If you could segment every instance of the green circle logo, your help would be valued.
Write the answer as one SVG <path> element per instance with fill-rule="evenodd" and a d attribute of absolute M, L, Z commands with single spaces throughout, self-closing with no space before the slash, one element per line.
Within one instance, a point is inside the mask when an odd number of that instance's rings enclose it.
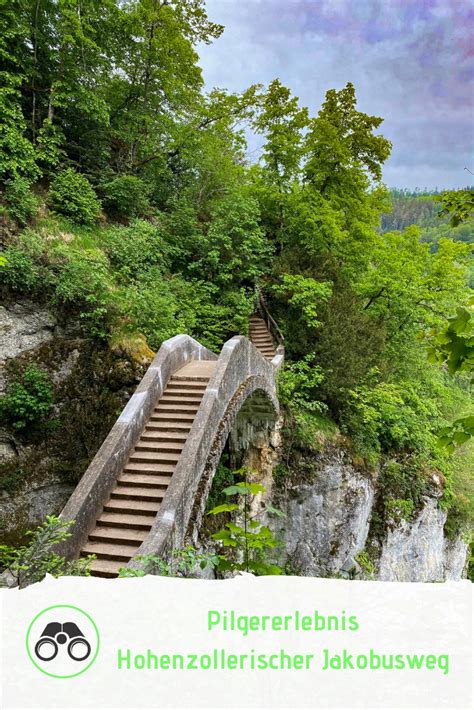
<path fill-rule="evenodd" d="M 63 604 L 51 606 L 38 613 L 31 622 L 26 633 L 26 645 L 28 656 L 35 667 L 46 675 L 57 678 L 70 678 L 80 675 L 90 668 L 96 659 L 99 651 L 100 641 L 99 631 L 95 622 L 89 614 L 76 606 Z"/>

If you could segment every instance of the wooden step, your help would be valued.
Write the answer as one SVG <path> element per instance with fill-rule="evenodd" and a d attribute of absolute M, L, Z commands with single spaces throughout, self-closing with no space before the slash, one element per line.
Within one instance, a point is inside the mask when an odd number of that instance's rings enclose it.
<path fill-rule="evenodd" d="M 148 473 L 165 475 L 174 473 L 176 464 L 170 463 L 129 462 L 128 462 L 124 468 L 122 473 Z"/>
<path fill-rule="evenodd" d="M 151 529 L 155 516 L 154 512 L 148 515 L 140 514 L 135 515 L 131 514 L 103 512 L 97 521 L 97 526 L 106 526 L 109 528 L 129 528 L 139 530 L 146 532 Z"/>
<path fill-rule="evenodd" d="M 165 432 L 170 434 L 179 433 L 188 433 L 190 430 L 192 422 L 177 420 L 179 421 L 170 421 L 159 418 L 155 421 L 149 421 L 146 425 L 146 432 Z"/>
<path fill-rule="evenodd" d="M 140 544 L 144 541 L 148 534 L 148 531 L 142 530 L 137 530 L 129 528 L 110 527 L 102 526 L 96 526 L 89 535 L 89 542 L 114 542 L 118 544 Z"/>
<path fill-rule="evenodd" d="M 171 424 L 178 422 L 183 423 L 187 423 L 191 424 L 195 418 L 195 413 L 175 412 L 177 413 L 169 412 L 161 412 L 157 413 L 153 413 L 150 418 L 149 423 L 154 422 L 162 422 L 160 423 L 168 422 Z"/>
<path fill-rule="evenodd" d="M 161 501 L 165 494 L 165 490 L 156 488 L 152 489 L 143 486 L 119 485 L 111 492 L 111 498 L 115 500 L 119 499 L 136 500 L 141 500 L 146 502 Z"/>
<path fill-rule="evenodd" d="M 91 575 L 93 576 L 105 578 L 116 578 L 118 575 L 119 569 L 125 566 L 123 561 L 110 560 L 102 559 L 98 559 L 93 561 L 90 567 Z"/>
<path fill-rule="evenodd" d="M 161 400 L 157 407 L 156 406 L 153 413 L 174 413 L 172 414 L 178 413 L 191 414 L 195 415 L 199 408 L 199 404 L 187 404 L 163 403 L 162 405 Z"/>
<path fill-rule="evenodd" d="M 178 460 L 181 452 L 165 452 L 161 450 L 157 450 L 155 451 L 134 451 L 130 456 L 129 463 L 137 463 L 141 462 L 148 463 L 152 463 L 175 464 Z"/>
<path fill-rule="evenodd" d="M 179 391 L 183 391 L 189 393 L 203 394 L 207 387 L 207 382 L 192 380 L 179 379 L 174 381 L 171 379 L 168 383 L 166 388 L 165 393 L 173 393 Z"/>
<path fill-rule="evenodd" d="M 86 556 L 92 554 L 96 555 L 99 558 L 127 562 L 131 559 L 139 545 L 137 543 L 129 544 L 119 544 L 103 542 L 87 542 L 81 552 L 81 556 Z"/>
<path fill-rule="evenodd" d="M 165 445 L 169 444 L 171 445 L 175 444 L 178 446 L 183 446 L 187 438 L 187 432 L 182 433 L 178 431 L 162 431 L 154 429 L 149 430 L 147 429 L 141 434 L 140 443 L 144 442 L 151 443 L 161 443 Z"/>
<path fill-rule="evenodd" d="M 175 453 L 180 454 L 183 448 L 185 440 L 177 442 L 169 441 L 163 441 L 151 440 L 145 439 L 147 440 L 141 440 L 136 444 L 135 449 L 137 451 L 142 451 L 162 453 L 164 452 L 169 453 Z"/>
<path fill-rule="evenodd" d="M 151 501 L 127 499 L 111 498 L 104 506 L 104 513 L 114 513 L 126 515 L 133 515 L 142 516 L 148 514 L 152 514 L 155 516 L 160 507 L 161 501 Z"/>
<path fill-rule="evenodd" d="M 180 393 L 179 391 L 175 394 L 174 392 L 170 392 L 163 394 L 159 401 L 159 404 L 186 404 L 188 403 L 193 405 L 198 404 L 202 401 L 202 395 L 199 393 L 194 394 L 184 393 Z"/>
<path fill-rule="evenodd" d="M 122 486 L 126 485 L 150 487 L 167 488 L 171 480 L 171 476 L 163 476 L 152 474 L 124 473 L 120 475 L 117 481 L 117 485 Z"/>
<path fill-rule="evenodd" d="M 202 397 L 206 389 L 206 383 L 190 383 L 189 386 L 184 383 L 177 382 L 175 383 L 170 382 L 167 386 L 163 396 L 181 396 Z"/>

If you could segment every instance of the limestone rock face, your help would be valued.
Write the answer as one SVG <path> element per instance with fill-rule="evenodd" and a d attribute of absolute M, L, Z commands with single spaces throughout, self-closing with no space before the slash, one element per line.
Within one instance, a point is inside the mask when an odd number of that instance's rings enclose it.
<path fill-rule="evenodd" d="M 366 548 L 370 524 L 375 511 L 377 484 L 367 473 L 353 466 L 347 453 L 341 448 L 335 447 L 320 454 L 314 464 L 314 479 L 310 482 L 299 483 L 274 496 L 274 504 L 285 512 L 286 518 L 270 523 L 283 540 L 283 552 L 280 563 L 286 565 L 287 571 L 306 576 L 333 576 L 370 578 L 382 581 L 425 582 L 461 579 L 465 572 L 467 553 L 467 545 L 460 536 L 452 540 L 446 538 L 444 530 L 447 514 L 439 508 L 437 494 L 427 497 L 421 510 L 412 522 L 402 521 L 386 531 L 380 539 L 370 540 L 377 553 L 370 558 L 375 569 L 369 571 L 358 563 L 357 555 Z"/>
<path fill-rule="evenodd" d="M 374 496 L 374 485 L 369 475 L 361 475 L 346 461 L 345 452 L 341 449 L 335 449 L 329 454 L 322 455 L 314 482 L 301 484 L 291 490 L 284 506 L 285 517 L 279 525 L 280 531 L 285 540 L 285 556 L 290 567 L 295 573 L 307 576 L 327 576 L 350 570 L 354 565 L 354 556 L 364 548 L 369 528 L 370 517 Z"/>
<path fill-rule="evenodd" d="M 382 545 L 378 568 L 377 578 L 383 581 L 412 582 L 431 582 L 449 579 L 454 580 L 461 578 L 465 564 L 468 546 L 459 537 L 452 541 L 445 538 L 444 530 L 447 514 L 439 508 L 435 497 L 426 498 L 424 506 L 413 522 L 401 521 L 395 529 L 388 531 L 387 536 Z"/>
<path fill-rule="evenodd" d="M 58 513 L 63 507 L 79 478 L 84 472 L 130 394 L 143 374 L 144 365 L 133 362 L 121 355 L 111 355 L 107 349 L 87 339 L 81 329 L 78 319 L 71 317 L 60 323 L 54 315 L 40 304 L 24 300 L 0 306 L 0 397 L 5 391 L 7 380 L 17 371 L 21 371 L 29 363 L 33 363 L 48 375 L 54 394 L 54 402 L 49 421 L 43 426 L 29 426 L 17 431 L 10 422 L 0 422 L 0 539 L 14 543 L 22 538 L 26 530 L 42 522 L 46 515 Z"/>
<path fill-rule="evenodd" d="M 0 531 L 32 528 L 42 522 L 47 515 L 58 514 L 73 491 L 75 486 L 53 478 L 42 485 L 38 485 L 20 493 L 11 494 L 5 491 L 0 492 Z"/>
<path fill-rule="evenodd" d="M 3 371 L 3 367 L 6 361 L 34 348 L 54 338 L 54 331 L 57 324 L 55 319 L 48 310 L 28 301 L 24 301 L 5 307 L 0 305 L 0 395 L 5 389 L 5 379 Z"/>

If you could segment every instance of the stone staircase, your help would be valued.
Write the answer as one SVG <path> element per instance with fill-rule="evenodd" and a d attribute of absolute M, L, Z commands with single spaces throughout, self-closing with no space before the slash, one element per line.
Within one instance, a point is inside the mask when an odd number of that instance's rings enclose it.
<path fill-rule="evenodd" d="M 268 360 L 272 360 L 276 353 L 275 343 L 274 342 L 271 334 L 266 325 L 265 320 L 257 315 L 253 315 L 250 319 L 249 324 L 249 337 L 251 341 L 263 356 Z"/>
<path fill-rule="evenodd" d="M 97 557 L 90 567 L 92 576 L 115 578 L 120 568 L 128 563 L 150 531 L 181 454 L 210 378 L 215 368 L 215 361 L 193 360 L 174 373 L 169 380 L 115 485 L 80 553 L 82 557 L 93 554 Z"/>

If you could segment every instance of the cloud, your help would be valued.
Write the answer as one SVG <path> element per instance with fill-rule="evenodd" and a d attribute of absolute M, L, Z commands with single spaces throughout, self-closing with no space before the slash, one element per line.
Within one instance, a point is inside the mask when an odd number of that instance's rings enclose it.
<path fill-rule="evenodd" d="M 267 83 L 278 76 L 314 115 L 318 110 L 328 88 L 342 88 L 349 80 L 355 84 L 360 110 L 384 117 L 382 131 L 393 143 L 393 153 L 386 165 L 384 176 L 387 184 L 411 187 L 418 185 L 456 187 L 467 183 L 464 166 L 473 168 L 474 135 L 472 125 L 474 114 L 474 46 L 471 38 L 474 21 L 474 4 L 467 0 L 233 0 L 208 0 L 207 5 L 210 18 L 226 26 L 223 36 L 211 46 L 199 48 L 207 87 L 220 86 L 238 92 L 253 83 Z"/>

